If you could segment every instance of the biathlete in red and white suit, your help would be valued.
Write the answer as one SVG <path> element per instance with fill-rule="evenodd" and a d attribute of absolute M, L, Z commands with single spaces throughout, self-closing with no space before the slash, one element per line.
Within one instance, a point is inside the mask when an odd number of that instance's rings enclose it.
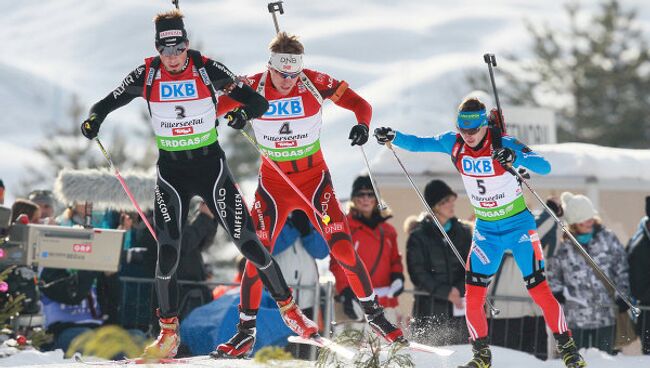
<path fill-rule="evenodd" d="M 377 333 L 391 342 L 403 338 L 403 332 L 386 319 L 382 309 L 377 302 L 366 267 L 353 248 L 348 224 L 334 192 L 329 171 L 320 148 L 320 132 L 322 124 L 322 103 L 327 99 L 342 107 L 355 113 L 358 124 L 354 125 L 349 135 L 353 145 L 361 145 L 367 142 L 370 121 L 372 113 L 371 106 L 351 89 L 346 82 L 337 80 L 324 73 L 302 68 L 303 45 L 294 37 L 282 32 L 270 44 L 271 56 L 267 71 L 248 78 L 250 86 L 269 101 L 269 108 L 266 113 L 252 121 L 255 137 L 262 151 L 272 160 L 271 164 L 263 159 L 259 174 L 259 182 L 251 215 L 255 224 L 258 236 L 264 245 L 271 249 L 289 214 L 296 209 L 303 210 L 327 241 L 332 255 L 342 267 L 351 287 L 364 309 L 368 322 Z M 257 270 L 248 262 L 241 286 L 240 321 L 238 332 L 226 343 L 219 345 L 217 349 L 230 356 L 241 356 L 252 348 L 255 338 L 255 317 L 260 304 L 262 287 Z M 287 183 L 277 171 L 279 167 L 314 207 L 332 219 L 327 225 L 323 224 L 316 213 Z M 224 113 L 238 103 L 222 96 L 219 107 Z"/>

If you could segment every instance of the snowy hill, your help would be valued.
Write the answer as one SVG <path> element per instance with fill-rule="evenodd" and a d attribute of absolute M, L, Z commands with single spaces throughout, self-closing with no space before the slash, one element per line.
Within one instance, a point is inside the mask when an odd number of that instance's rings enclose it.
<path fill-rule="evenodd" d="M 306 65 L 345 80 L 374 106 L 373 126 L 385 124 L 417 134 L 426 134 L 447 128 L 459 99 L 469 91 L 463 77 L 469 69 L 485 69 L 481 56 L 485 52 L 525 54 L 528 41 L 523 18 L 558 26 L 564 24 L 562 1 L 536 2 L 521 0 L 500 0 L 485 2 L 466 0 L 412 1 L 374 1 L 370 0 L 314 2 L 288 0 L 284 2 L 286 13 L 279 18 L 281 28 L 300 35 L 306 47 Z M 122 78 L 146 57 L 154 53 L 152 16 L 157 12 L 171 8 L 171 2 L 166 0 L 117 1 L 25 0 L 13 4 L 0 14 L 5 42 L 0 57 L 0 99 L 3 103 L 3 133 L 0 137 L 0 152 L 5 153 L 17 147 L 30 147 L 47 135 L 49 122 L 64 115 L 70 93 L 78 94 L 86 108 L 118 85 Z M 264 69 L 268 55 L 266 47 L 274 32 L 271 18 L 266 9 L 266 2 L 250 0 L 182 0 L 181 5 L 192 42 L 207 54 L 221 60 L 238 74 L 251 73 Z M 354 178 L 349 174 L 363 170 L 363 161 L 357 149 L 349 146 L 346 136 L 355 116 L 328 103 L 325 108 L 324 151 L 332 169 L 335 185 L 345 197 Z M 144 105 L 141 100 L 111 114 L 106 123 L 124 130 L 140 129 L 138 116 Z M 21 174 L 22 160 L 32 161 L 37 158 L 20 158 L 9 168 L 3 155 L 0 176 L 8 186 L 9 197 Z M 650 4 L 642 0 L 624 0 L 623 5 L 637 7 L 646 32 L 650 29 Z M 366 149 L 371 159 L 378 153 L 380 147 L 371 143 Z"/>

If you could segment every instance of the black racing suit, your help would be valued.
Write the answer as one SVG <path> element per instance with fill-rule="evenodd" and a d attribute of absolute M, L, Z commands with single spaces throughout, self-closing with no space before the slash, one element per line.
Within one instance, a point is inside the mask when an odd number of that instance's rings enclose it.
<path fill-rule="evenodd" d="M 190 199 L 195 195 L 201 196 L 212 212 L 220 221 L 242 254 L 257 267 L 265 285 L 276 300 L 284 300 L 291 294 L 279 268 L 267 250 L 258 239 L 243 198 L 227 165 L 224 152 L 217 141 L 210 145 L 190 150 L 173 151 L 159 150 L 157 185 L 155 189 L 154 216 L 154 226 L 158 240 L 158 256 L 156 270 L 156 283 L 161 317 L 166 318 L 178 315 L 178 292 L 176 270 L 179 263 L 181 238 L 188 211 Z M 221 90 L 243 104 L 249 118 L 260 117 L 268 108 L 268 102 L 247 85 L 236 84 L 232 73 L 220 63 L 207 59 L 204 66 L 216 91 Z M 128 75 L 121 85 L 92 107 L 90 113 L 95 113 L 100 122 L 112 111 L 125 105 L 137 97 L 143 97 L 145 82 L 145 65 L 141 65 Z M 190 64 L 189 56 L 185 68 Z"/>

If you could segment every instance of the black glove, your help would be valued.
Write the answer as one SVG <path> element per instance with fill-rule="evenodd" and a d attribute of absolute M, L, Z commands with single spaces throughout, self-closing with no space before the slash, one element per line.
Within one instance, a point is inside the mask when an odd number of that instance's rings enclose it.
<path fill-rule="evenodd" d="M 304 212 L 297 210 L 291 213 L 291 220 L 294 226 L 299 232 L 302 238 L 303 237 L 310 235 L 312 231 L 312 229 L 309 218 L 307 216 Z"/>
<path fill-rule="evenodd" d="M 352 127 L 348 138 L 351 140 L 351 146 L 357 145 L 361 146 L 367 142 L 369 137 L 369 129 L 366 125 L 362 124 L 357 124 Z"/>
<path fill-rule="evenodd" d="M 223 115 L 228 122 L 228 126 L 238 130 L 243 129 L 246 125 L 247 121 L 249 120 L 248 115 L 244 109 L 240 107 L 238 107 Z"/>
<path fill-rule="evenodd" d="M 558 303 L 563 304 L 566 302 L 566 299 L 562 291 L 554 293 L 553 294 L 553 295 L 558 302 Z"/>
<path fill-rule="evenodd" d="M 353 303 L 356 297 L 350 287 L 346 287 L 339 295 L 339 299 L 343 305 L 343 310 L 346 316 L 351 319 L 355 320 L 359 319 L 355 312 Z"/>
<path fill-rule="evenodd" d="M 102 121 L 97 114 L 93 113 L 81 124 L 81 131 L 84 136 L 89 139 L 94 139 L 98 134 Z"/>
<path fill-rule="evenodd" d="M 630 308 L 623 300 L 622 298 L 618 297 L 616 299 L 616 304 L 618 305 L 619 313 L 623 313 L 627 312 Z"/>
<path fill-rule="evenodd" d="M 505 168 L 512 166 L 515 160 L 516 156 L 514 151 L 508 148 L 502 147 L 494 150 L 492 154 L 492 158 L 497 161 Z"/>
<path fill-rule="evenodd" d="M 374 131 L 374 135 L 377 140 L 378 143 L 384 145 L 384 144 L 392 141 L 395 137 L 395 131 L 393 130 L 389 127 L 379 127 L 381 128 L 376 128 Z"/>
<path fill-rule="evenodd" d="M 554 212 L 556 216 L 561 217 L 563 216 L 563 209 L 560 203 L 559 205 L 556 200 L 549 199 L 546 201 L 546 205 Z"/>

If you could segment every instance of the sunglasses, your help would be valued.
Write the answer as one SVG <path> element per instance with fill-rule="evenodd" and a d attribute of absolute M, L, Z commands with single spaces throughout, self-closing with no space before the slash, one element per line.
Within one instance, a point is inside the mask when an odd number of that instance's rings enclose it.
<path fill-rule="evenodd" d="M 359 192 L 353 197 L 360 197 L 373 198 L 375 197 L 375 193 L 373 192 Z"/>
<path fill-rule="evenodd" d="M 187 50 L 188 46 L 187 42 L 182 42 L 182 43 L 172 46 L 159 45 L 157 43 L 156 48 L 159 53 L 164 56 L 177 56 L 181 54 Z"/>
<path fill-rule="evenodd" d="M 480 131 L 481 127 L 476 128 L 466 129 L 458 128 L 458 129 L 460 133 L 467 135 L 474 135 L 478 133 Z"/>
<path fill-rule="evenodd" d="M 297 78 L 300 74 L 300 72 L 294 73 L 288 73 L 280 71 L 274 68 L 271 69 L 276 72 L 278 75 L 284 79 L 293 79 Z"/>

